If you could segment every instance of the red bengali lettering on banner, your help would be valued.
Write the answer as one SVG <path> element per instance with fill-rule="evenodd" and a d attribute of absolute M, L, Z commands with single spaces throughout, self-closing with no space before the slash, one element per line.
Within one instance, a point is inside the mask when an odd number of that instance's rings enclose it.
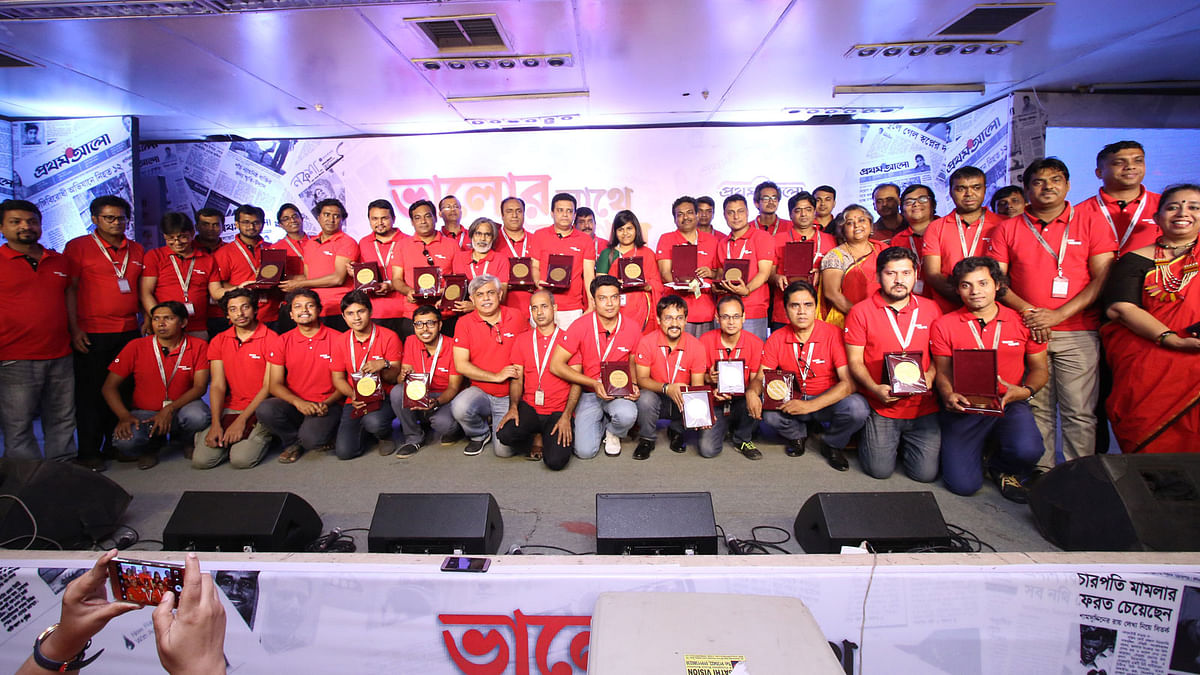
<path fill-rule="evenodd" d="M 437 204 L 444 196 L 452 194 L 458 195 L 468 213 L 487 213 L 498 215 L 500 202 L 508 196 L 518 196 L 526 202 L 526 219 L 535 220 L 544 215 L 549 215 L 550 175 L 516 175 L 509 173 L 503 176 L 477 176 L 414 178 L 408 179 L 389 179 L 393 203 L 403 212 L 416 202 L 425 198 Z"/>
<path fill-rule="evenodd" d="M 455 637 L 456 631 L 448 629 L 442 631 L 442 637 L 448 653 L 460 671 L 466 675 L 500 675 L 513 663 L 516 675 L 531 675 L 529 649 L 530 627 L 537 627 L 537 636 L 533 653 L 538 675 L 571 675 L 575 673 L 586 673 L 588 648 L 590 641 L 590 616 L 529 615 L 515 609 L 512 615 L 438 614 L 442 625 L 449 627 L 480 626 L 497 626 L 508 631 L 493 628 L 485 633 L 477 628 L 467 629 Z M 569 661 L 550 662 L 550 650 L 560 633 L 570 627 L 581 629 L 570 640 L 567 646 Z M 476 662 L 494 653 L 496 655 L 487 662 Z M 504 633 L 510 631 L 513 639 L 511 646 Z M 461 640 L 462 650 L 456 643 L 456 639 Z"/>
<path fill-rule="evenodd" d="M 632 209 L 632 188 L 627 186 L 604 189 L 583 188 L 577 189 L 565 189 L 559 190 L 577 197 L 577 207 L 587 207 L 592 209 L 598 221 L 604 222 L 611 216 L 622 210 Z"/>

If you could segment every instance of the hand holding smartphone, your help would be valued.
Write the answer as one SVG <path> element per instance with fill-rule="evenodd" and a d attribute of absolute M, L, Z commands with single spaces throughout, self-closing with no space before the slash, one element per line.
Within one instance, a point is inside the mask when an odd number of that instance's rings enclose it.
<path fill-rule="evenodd" d="M 486 572 L 490 566 L 490 559 L 456 556 L 446 557 L 441 567 L 441 571 L 452 572 Z"/>
<path fill-rule="evenodd" d="M 159 604 L 167 591 L 175 592 L 177 599 L 183 587 L 184 566 L 175 564 L 119 558 L 115 558 L 109 562 L 109 576 L 114 598 L 145 606 Z"/>

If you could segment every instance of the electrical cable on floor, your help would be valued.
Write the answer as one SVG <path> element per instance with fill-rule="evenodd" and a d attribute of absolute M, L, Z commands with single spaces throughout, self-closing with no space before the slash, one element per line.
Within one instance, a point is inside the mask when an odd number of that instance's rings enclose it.
<path fill-rule="evenodd" d="M 351 553 L 357 550 L 356 545 L 352 536 L 345 535 L 343 530 L 335 528 L 328 533 L 319 537 L 308 545 L 305 550 L 307 552 L 322 552 Z M 353 528 L 357 531 L 365 528 Z"/>
<path fill-rule="evenodd" d="M 781 546 L 790 541 L 792 537 L 785 529 L 779 527 L 759 525 L 751 528 L 751 538 L 742 540 L 726 535 L 723 528 L 717 526 L 725 543 L 729 553 L 733 555 L 746 555 L 763 554 L 768 555 L 776 552 L 791 556 L 791 552 Z M 776 540 L 765 540 L 760 538 L 758 534 L 759 530 L 774 530 L 783 534 L 783 538 Z"/>
<path fill-rule="evenodd" d="M 5 547 L 14 542 L 22 539 L 29 538 L 29 542 L 24 546 L 22 550 L 28 550 L 36 540 L 40 540 L 48 542 L 54 545 L 59 550 L 64 550 L 62 545 L 56 541 L 38 534 L 38 525 L 36 519 L 26 504 L 19 497 L 9 494 L 0 494 L 0 498 L 5 497 L 13 500 L 17 502 L 28 516 L 31 522 L 33 531 L 31 535 L 20 535 L 9 539 L 0 543 L 0 547 Z"/>
<path fill-rule="evenodd" d="M 982 552 L 985 548 L 991 552 L 997 552 L 994 547 L 964 528 L 948 523 L 947 528 L 950 535 L 950 546 L 931 546 L 912 549 L 904 552 L 911 553 L 949 552 L 956 553 L 973 553 Z"/>
<path fill-rule="evenodd" d="M 529 548 L 546 549 L 560 552 L 572 555 L 593 555 L 596 553 L 591 551 L 587 552 L 578 553 L 565 548 L 550 545 L 532 544 L 514 544 L 508 551 L 508 555 L 522 555 L 526 554 L 524 549 Z M 533 553 L 532 555 L 547 555 L 543 554 Z"/>

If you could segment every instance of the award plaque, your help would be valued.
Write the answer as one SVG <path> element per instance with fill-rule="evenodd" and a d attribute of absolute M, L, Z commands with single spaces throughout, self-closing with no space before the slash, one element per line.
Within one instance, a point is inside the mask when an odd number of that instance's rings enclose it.
<path fill-rule="evenodd" d="M 466 300 L 466 294 L 467 282 L 466 275 L 462 274 L 447 274 L 442 277 L 444 287 L 442 299 L 439 308 L 442 312 L 454 311 L 456 302 Z"/>
<path fill-rule="evenodd" d="M 698 260 L 698 246 L 694 244 L 678 244 L 673 246 L 671 251 L 672 279 L 675 284 L 685 286 L 697 276 Z"/>
<path fill-rule="evenodd" d="M 354 390 L 353 400 L 366 402 L 368 404 L 363 408 L 355 408 L 351 414 L 355 418 L 359 418 L 370 412 L 380 409 L 384 394 L 383 387 L 379 375 L 375 373 L 352 373 L 351 378 L 351 384 Z"/>
<path fill-rule="evenodd" d="M 730 259 L 725 262 L 723 267 L 721 279 L 724 282 L 740 282 L 744 284 L 748 284 L 752 277 L 750 270 L 750 261 L 745 259 Z"/>
<path fill-rule="evenodd" d="M 787 402 L 794 398 L 794 384 L 795 378 L 794 374 L 777 370 L 764 372 L 762 406 L 764 410 L 778 410 Z"/>
<path fill-rule="evenodd" d="M 383 281 L 378 262 L 353 262 L 349 264 L 349 271 L 354 283 L 354 290 L 362 290 L 368 292 L 378 292 Z"/>
<path fill-rule="evenodd" d="M 681 393 L 683 405 L 682 409 L 683 425 L 689 429 L 702 429 L 710 427 L 715 423 L 710 387 L 689 387 Z"/>
<path fill-rule="evenodd" d="M 428 410 L 433 407 L 433 400 L 429 398 L 428 375 L 424 373 L 409 373 L 403 383 L 403 407 L 407 409 Z"/>
<path fill-rule="evenodd" d="M 607 361 L 601 363 L 601 378 L 606 394 L 614 398 L 626 397 L 633 395 L 633 384 L 628 361 Z"/>
<path fill-rule="evenodd" d="M 745 361 L 740 359 L 716 361 L 717 375 L 717 392 L 723 394 L 733 394 L 740 395 L 745 393 Z"/>
<path fill-rule="evenodd" d="M 510 257 L 510 276 L 508 284 L 511 290 L 522 290 L 526 291 L 536 289 L 536 284 L 533 276 L 532 259 L 528 257 Z"/>
<path fill-rule="evenodd" d="M 790 281 L 801 279 L 812 282 L 812 275 L 813 260 L 815 253 L 815 241 L 811 240 L 789 242 L 785 243 L 782 254 L 780 273 Z"/>
<path fill-rule="evenodd" d="M 247 439 L 250 435 L 257 422 L 256 415 L 252 414 L 246 422 L 242 434 L 235 442 L 240 442 Z M 222 429 L 227 430 L 236 420 L 240 413 L 228 413 L 221 416 L 221 423 Z"/>
<path fill-rule="evenodd" d="M 965 409 L 968 413 L 1002 416 L 1003 411 L 998 390 L 997 354 L 995 350 L 985 349 L 953 350 L 952 362 L 953 370 L 952 384 L 954 392 L 960 394 L 969 401 Z"/>
<path fill-rule="evenodd" d="M 646 277 L 643 265 L 643 259 L 640 255 L 628 258 L 619 258 L 617 262 L 620 285 L 622 291 L 635 291 L 644 289 L 646 286 Z"/>
<path fill-rule="evenodd" d="M 255 289 L 264 289 L 276 287 L 282 278 L 287 264 L 286 251 L 277 249 L 264 249 L 261 252 L 260 264 L 257 279 L 248 287 Z"/>
<path fill-rule="evenodd" d="M 418 302 L 423 302 L 427 304 L 431 304 L 439 300 L 442 294 L 442 270 L 437 267 L 426 266 L 424 267 L 415 267 L 413 271 L 414 281 L 414 296 Z"/>
<path fill-rule="evenodd" d="M 570 287 L 572 279 L 573 257 L 569 255 L 557 254 L 549 254 L 545 282 L 545 287 L 554 292 L 566 292 Z"/>
<path fill-rule="evenodd" d="M 919 395 L 929 392 L 922 365 L 923 352 L 889 352 L 884 354 L 886 383 L 890 384 L 892 395 L 897 396 Z"/>

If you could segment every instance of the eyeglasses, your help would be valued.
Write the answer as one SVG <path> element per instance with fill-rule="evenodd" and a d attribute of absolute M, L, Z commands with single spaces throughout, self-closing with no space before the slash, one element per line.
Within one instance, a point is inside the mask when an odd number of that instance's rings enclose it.
<path fill-rule="evenodd" d="M 743 318 L 743 314 L 721 314 L 717 317 L 722 321 L 726 321 L 739 320 Z"/>
<path fill-rule="evenodd" d="M 930 202 L 930 197 L 926 196 L 923 196 L 915 198 L 907 198 L 902 202 L 904 206 L 913 206 L 917 204 L 926 204 Z"/>
<path fill-rule="evenodd" d="M 291 216 L 285 216 L 279 219 L 279 222 L 283 223 L 298 222 L 302 222 L 302 217 L 298 215 L 293 215 Z"/>
<path fill-rule="evenodd" d="M 413 325 L 415 329 L 430 328 L 435 328 L 441 323 L 440 320 L 428 320 L 424 321 L 414 321 Z"/>
<path fill-rule="evenodd" d="M 770 196 L 764 195 L 759 198 L 760 202 L 778 203 L 780 199 L 778 196 Z"/>
<path fill-rule="evenodd" d="M 129 216 L 124 216 L 100 215 L 99 219 L 106 224 L 112 225 L 113 224 L 124 224 L 129 222 Z"/>

